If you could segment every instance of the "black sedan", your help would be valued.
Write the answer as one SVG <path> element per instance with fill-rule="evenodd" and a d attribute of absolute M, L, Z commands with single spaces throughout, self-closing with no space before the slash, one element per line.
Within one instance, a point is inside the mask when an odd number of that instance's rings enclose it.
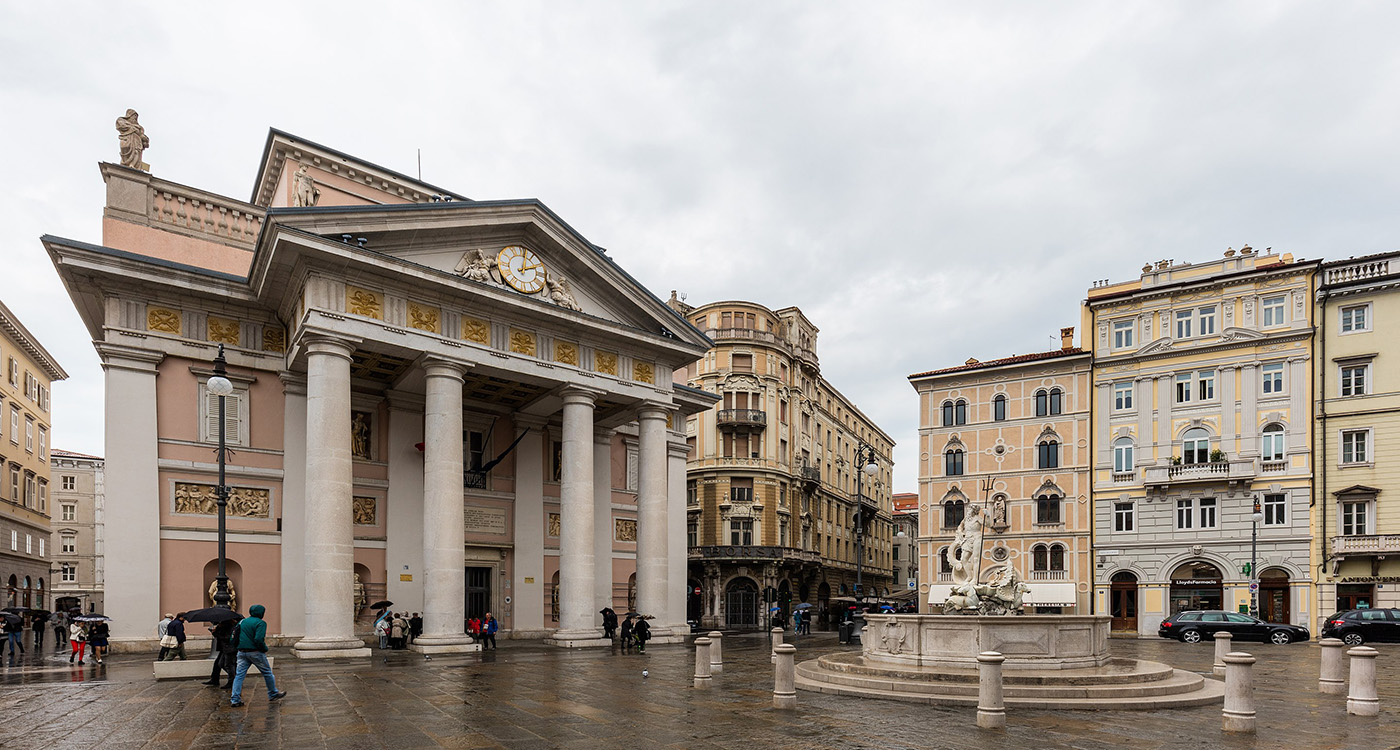
<path fill-rule="evenodd" d="M 1289 624 L 1269 623 L 1249 615 L 1219 610 L 1191 610 L 1177 613 L 1161 621 L 1158 633 L 1160 637 L 1177 639 L 1187 643 L 1198 643 L 1204 638 L 1213 638 L 1216 633 L 1229 632 L 1233 640 L 1253 640 L 1284 644 L 1296 641 L 1308 641 L 1311 633 L 1304 627 Z"/>
<path fill-rule="evenodd" d="M 1400 609 L 1357 609 L 1340 612 L 1328 617 L 1324 622 L 1321 633 L 1322 638 L 1340 638 L 1347 646 L 1358 646 L 1368 642 L 1400 642 Z"/>

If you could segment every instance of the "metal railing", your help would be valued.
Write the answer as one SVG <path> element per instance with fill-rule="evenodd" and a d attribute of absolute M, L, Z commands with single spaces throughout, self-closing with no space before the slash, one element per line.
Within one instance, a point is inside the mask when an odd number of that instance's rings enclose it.
<path fill-rule="evenodd" d="M 1045 580 L 1049 581 L 1056 580 L 1066 580 L 1066 571 L 1062 570 L 1031 570 L 1031 580 Z"/>
<path fill-rule="evenodd" d="M 722 427 L 727 426 L 743 426 L 762 427 L 766 426 L 766 414 L 763 410 L 751 409 L 722 409 L 717 412 L 717 424 Z"/>

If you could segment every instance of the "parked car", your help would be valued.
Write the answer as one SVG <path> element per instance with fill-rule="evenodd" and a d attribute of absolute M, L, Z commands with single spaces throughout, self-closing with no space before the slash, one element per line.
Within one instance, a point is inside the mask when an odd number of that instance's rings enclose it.
<path fill-rule="evenodd" d="M 1311 633 L 1304 627 L 1289 624 L 1269 623 L 1249 615 L 1219 610 L 1189 610 L 1177 613 L 1163 620 L 1158 631 L 1160 637 L 1177 639 L 1187 643 L 1198 643 L 1204 638 L 1213 638 L 1218 632 L 1229 632 L 1234 640 L 1253 640 L 1284 644 L 1296 641 L 1308 641 Z"/>
<path fill-rule="evenodd" d="M 1326 619 L 1322 627 L 1321 636 L 1325 638 L 1338 638 L 1349 646 L 1357 646 L 1367 642 L 1400 642 L 1400 609 L 1354 609 L 1336 613 Z"/>

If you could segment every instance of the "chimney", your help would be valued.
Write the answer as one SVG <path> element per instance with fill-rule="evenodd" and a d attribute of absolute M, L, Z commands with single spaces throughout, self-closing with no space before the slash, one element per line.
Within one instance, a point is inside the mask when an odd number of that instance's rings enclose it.
<path fill-rule="evenodd" d="M 1067 351 L 1074 348 L 1073 338 L 1075 327 L 1066 327 L 1060 329 L 1060 333 L 1062 342 L 1062 351 Z"/>

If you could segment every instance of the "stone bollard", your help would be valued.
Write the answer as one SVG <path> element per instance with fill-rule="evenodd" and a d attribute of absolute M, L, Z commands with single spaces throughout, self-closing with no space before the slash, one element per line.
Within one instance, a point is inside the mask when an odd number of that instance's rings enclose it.
<path fill-rule="evenodd" d="M 706 636 L 710 641 L 710 671 L 713 673 L 721 672 L 723 660 L 722 655 L 722 633 L 718 631 L 711 631 Z"/>
<path fill-rule="evenodd" d="M 784 632 L 783 628 L 775 627 L 770 630 L 771 644 L 771 660 L 774 664 L 778 661 L 777 654 L 777 647 L 783 643 L 784 636 Z"/>
<path fill-rule="evenodd" d="M 1347 698 L 1347 714 L 1362 716 L 1376 716 L 1380 713 L 1376 681 L 1376 659 L 1379 652 L 1375 649 L 1364 645 L 1348 650 L 1347 654 L 1350 658 L 1350 688 Z"/>
<path fill-rule="evenodd" d="M 1223 657 L 1227 667 L 1226 671 L 1224 704 L 1222 718 L 1222 730 L 1228 732 L 1254 733 L 1256 729 L 1256 715 L 1253 686 L 1252 670 L 1256 660 L 1251 654 L 1240 652 L 1231 652 Z"/>
<path fill-rule="evenodd" d="M 796 647 L 790 644 L 778 644 L 776 648 L 775 685 L 773 696 L 773 704 L 775 708 L 784 709 L 796 709 L 797 702 L 795 688 L 795 661 Z"/>
<path fill-rule="evenodd" d="M 695 640 L 696 651 L 695 664 L 694 687 L 699 688 L 709 687 L 712 679 L 711 673 L 710 656 L 711 642 L 709 638 L 701 637 Z"/>
<path fill-rule="evenodd" d="M 1321 664 L 1318 690 L 1325 694 L 1343 695 L 1347 694 L 1346 677 L 1346 666 L 1343 641 L 1335 638 L 1325 638 L 1320 640 L 1321 652 Z"/>
<path fill-rule="evenodd" d="M 977 660 L 979 664 L 979 691 L 976 721 L 978 727 L 986 729 L 1004 729 L 1006 722 L 1005 709 L 1003 697 L 1002 668 L 1005 657 L 1000 653 L 993 651 L 978 653 Z"/>
<path fill-rule="evenodd" d="M 1213 674 L 1218 677 L 1226 675 L 1226 666 L 1223 657 L 1232 651 L 1232 634 L 1227 632 L 1219 632 L 1214 635 L 1215 641 Z"/>

